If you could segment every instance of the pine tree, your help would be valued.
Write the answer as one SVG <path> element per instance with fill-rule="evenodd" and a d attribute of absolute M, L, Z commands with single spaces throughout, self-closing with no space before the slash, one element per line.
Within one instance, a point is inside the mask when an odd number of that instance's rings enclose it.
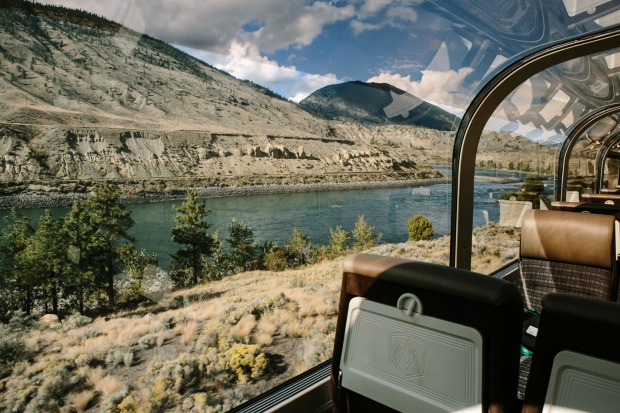
<path fill-rule="evenodd" d="M 95 238 L 91 240 L 95 247 L 99 251 L 98 258 L 99 270 L 97 274 L 105 286 L 109 304 L 112 308 L 115 304 L 114 278 L 118 268 L 119 258 L 119 248 L 125 241 L 134 242 L 133 238 L 128 234 L 128 230 L 135 224 L 131 215 L 119 201 L 120 189 L 109 183 L 102 183 L 94 188 L 94 195 L 85 201 L 85 207 L 88 211 L 87 217 L 90 221 L 90 226 L 96 230 Z"/>
<path fill-rule="evenodd" d="M 38 220 L 38 226 L 33 236 L 28 239 L 26 248 L 22 251 L 21 255 L 25 264 L 29 270 L 32 285 L 40 286 L 44 294 L 43 301 L 48 312 L 47 306 L 51 301 L 51 311 L 57 315 L 59 308 L 59 297 L 62 286 L 62 277 L 67 264 L 67 253 L 62 221 L 52 217 L 48 209 Z"/>
<path fill-rule="evenodd" d="M 331 259 L 339 257 L 345 254 L 349 250 L 350 246 L 351 238 L 347 231 L 343 230 L 339 225 L 334 229 L 329 228 L 330 238 L 330 243 L 327 249 L 327 258 Z"/>
<path fill-rule="evenodd" d="M 213 242 L 212 249 L 206 270 L 206 275 L 209 280 L 218 280 L 226 276 L 233 274 L 235 269 L 229 255 L 225 250 L 223 245 L 224 243 L 221 237 L 221 231 L 215 230 L 211 238 Z"/>
<path fill-rule="evenodd" d="M 363 251 L 371 248 L 378 244 L 381 235 L 374 235 L 374 227 L 369 226 L 366 222 L 364 214 L 359 215 L 354 228 L 351 232 L 352 233 L 353 245 L 355 251 Z"/>
<path fill-rule="evenodd" d="M 230 259 L 233 266 L 241 271 L 245 271 L 252 268 L 252 263 L 255 258 L 255 252 L 256 246 L 254 242 L 254 238 L 253 231 L 249 228 L 248 228 L 243 220 L 239 221 L 233 218 L 228 226 L 228 230 L 229 236 L 226 240 L 230 247 Z"/>
<path fill-rule="evenodd" d="M 96 238 L 97 228 L 93 226 L 92 219 L 90 219 L 90 212 L 86 206 L 86 201 L 79 201 L 74 204 L 64 222 L 63 230 L 67 237 L 68 278 L 67 289 L 69 294 L 77 298 L 77 306 L 80 313 L 84 312 L 85 302 L 92 296 L 97 294 L 95 282 L 95 275 L 98 270 L 97 262 L 99 252 L 97 248 Z"/>
<path fill-rule="evenodd" d="M 2 302 L 0 306 L 4 307 L 1 314 L 2 318 L 8 318 L 13 311 L 21 308 L 27 314 L 31 313 L 33 301 L 33 290 L 28 275 L 28 271 L 23 262 L 21 253 L 26 249 L 28 242 L 34 231 L 28 219 L 19 213 L 13 208 L 8 216 L 5 217 L 5 226 L 4 230 L 0 231 L 0 285 Z"/>
<path fill-rule="evenodd" d="M 175 207 L 176 214 L 174 219 L 177 225 L 172 231 L 172 241 L 185 246 L 172 255 L 172 266 L 177 272 L 177 284 L 183 284 L 183 280 L 178 276 L 189 269 L 192 284 L 197 284 L 200 278 L 204 277 L 204 260 L 211 255 L 213 247 L 213 240 L 207 231 L 210 226 L 205 220 L 210 211 L 204 202 L 199 201 L 195 190 L 188 190 L 188 196 L 185 202 L 178 207 Z"/>

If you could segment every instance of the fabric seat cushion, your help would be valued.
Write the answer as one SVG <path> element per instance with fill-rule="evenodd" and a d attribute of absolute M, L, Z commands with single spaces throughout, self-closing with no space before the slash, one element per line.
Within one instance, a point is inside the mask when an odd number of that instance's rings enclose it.
<path fill-rule="evenodd" d="M 608 269 L 565 263 L 554 262 L 534 259 L 523 258 L 520 264 L 521 276 L 517 282 L 517 286 L 524 301 L 524 306 L 540 312 L 542 299 L 544 295 L 552 292 L 567 293 L 576 295 L 609 300 L 613 279 L 612 271 Z"/>

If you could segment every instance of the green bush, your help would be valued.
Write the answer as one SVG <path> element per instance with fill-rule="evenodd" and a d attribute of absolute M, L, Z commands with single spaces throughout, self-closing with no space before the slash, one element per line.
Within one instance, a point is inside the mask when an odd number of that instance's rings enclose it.
<path fill-rule="evenodd" d="M 287 267 L 287 261 L 285 253 L 281 249 L 277 248 L 270 251 L 265 255 L 264 260 L 264 264 L 265 268 L 271 271 L 277 272 L 285 270 Z"/>
<path fill-rule="evenodd" d="M 426 218 L 420 214 L 416 214 L 411 218 L 407 222 L 407 227 L 409 234 L 409 241 L 429 240 L 434 234 L 434 230 L 431 221 Z"/>

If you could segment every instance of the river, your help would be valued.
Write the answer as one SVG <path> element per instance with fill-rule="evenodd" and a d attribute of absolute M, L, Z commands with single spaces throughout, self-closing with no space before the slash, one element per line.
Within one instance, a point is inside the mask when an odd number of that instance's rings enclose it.
<path fill-rule="evenodd" d="M 348 232 L 353 228 L 359 215 L 363 214 L 368 224 L 375 227 L 375 233 L 382 233 L 381 242 L 388 243 L 405 242 L 408 235 L 406 223 L 411 216 L 420 213 L 432 221 L 436 237 L 450 233 L 450 206 L 451 184 L 436 184 L 427 186 L 347 191 L 339 191 L 211 198 L 205 201 L 211 211 L 206 220 L 212 225 L 211 230 L 220 229 L 226 238 L 227 226 L 231 219 L 244 220 L 248 227 L 252 229 L 256 240 L 260 242 L 274 239 L 280 246 L 288 241 L 293 227 L 298 226 L 314 243 L 327 244 L 329 240 L 329 229 L 339 225 Z M 170 256 L 179 246 L 170 240 L 171 229 L 174 225 L 175 206 L 183 201 L 161 201 L 163 202 L 126 205 L 136 223 L 129 233 L 136 238 L 137 248 L 158 254 L 161 268 L 169 267 Z M 474 227 L 499 219 L 499 207 L 497 200 L 502 193 L 520 185 L 489 182 L 477 180 L 475 186 Z M 44 210 L 39 208 L 18 210 L 35 223 Z M 69 208 L 51 208 L 52 214 L 57 217 L 64 216 Z M 478 175 L 493 174 L 493 171 L 477 171 Z M 8 210 L 1 210 L 0 218 L 7 214 Z M 515 176 L 508 173 L 499 173 L 505 176 Z"/>

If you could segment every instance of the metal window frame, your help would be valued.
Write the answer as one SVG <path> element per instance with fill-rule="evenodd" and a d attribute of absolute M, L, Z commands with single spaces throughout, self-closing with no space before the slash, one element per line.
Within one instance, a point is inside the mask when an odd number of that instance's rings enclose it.
<path fill-rule="evenodd" d="M 575 58 L 617 48 L 620 43 L 620 26 L 576 37 L 553 44 L 542 46 L 524 56 L 519 56 L 484 85 L 476 95 L 464 115 L 456 133 L 452 159 L 452 190 L 451 213 L 450 266 L 465 269 L 471 269 L 472 234 L 473 228 L 473 202 L 475 159 L 480 137 L 487 122 L 500 104 L 516 87 L 534 75 L 550 67 Z"/>
<path fill-rule="evenodd" d="M 590 127 L 594 125 L 599 121 L 614 114 L 620 112 L 620 103 L 616 103 L 598 108 L 584 116 L 567 131 L 565 140 L 560 151 L 558 159 L 558 177 L 555 183 L 555 198 L 559 201 L 566 201 L 567 184 L 569 172 L 569 167 L 570 155 L 579 138 L 585 134 Z"/>
<path fill-rule="evenodd" d="M 620 131 L 617 131 L 610 136 L 606 139 L 597 153 L 596 161 L 595 166 L 595 193 L 600 193 L 602 187 L 604 175 L 604 167 L 605 161 L 608 157 L 610 151 L 616 143 L 620 142 Z M 618 159 L 620 155 L 616 154 L 612 157 Z"/>

